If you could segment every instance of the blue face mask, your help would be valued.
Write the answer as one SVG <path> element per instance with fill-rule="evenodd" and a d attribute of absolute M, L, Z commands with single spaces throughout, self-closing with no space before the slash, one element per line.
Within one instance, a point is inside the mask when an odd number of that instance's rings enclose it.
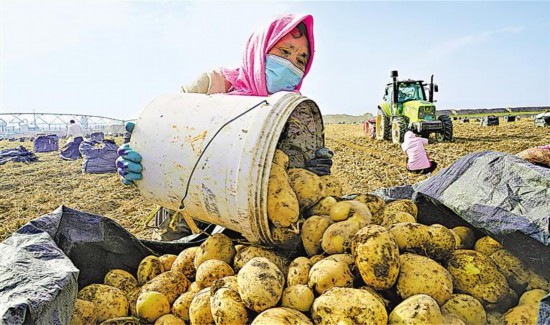
<path fill-rule="evenodd" d="M 271 94 L 281 91 L 293 91 L 303 78 L 303 72 L 289 61 L 276 55 L 266 54 L 266 66 L 265 70 L 268 92 Z"/>

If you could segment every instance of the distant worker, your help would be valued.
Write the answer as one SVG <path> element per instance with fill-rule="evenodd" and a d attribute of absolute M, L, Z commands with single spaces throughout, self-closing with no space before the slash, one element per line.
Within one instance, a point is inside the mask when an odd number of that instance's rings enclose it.
<path fill-rule="evenodd" d="M 68 127 L 67 138 L 71 137 L 75 138 L 80 137 L 82 138 L 84 136 L 83 131 L 80 125 L 75 122 L 76 121 L 71 119 Z"/>
<path fill-rule="evenodd" d="M 428 139 L 416 136 L 412 131 L 407 131 L 404 136 L 404 141 L 401 146 L 403 150 L 407 155 L 407 169 L 411 172 L 421 174 L 427 174 L 432 172 L 437 167 L 437 163 L 434 161 L 430 161 L 424 147 L 428 143 Z"/>

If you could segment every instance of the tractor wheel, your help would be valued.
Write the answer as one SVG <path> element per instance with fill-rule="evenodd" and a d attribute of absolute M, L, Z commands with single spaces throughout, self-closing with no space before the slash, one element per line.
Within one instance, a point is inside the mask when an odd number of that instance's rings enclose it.
<path fill-rule="evenodd" d="M 376 122 L 376 139 L 379 140 L 389 140 L 390 138 L 391 128 L 390 121 L 389 117 L 384 114 L 381 110 L 379 110 L 377 115 Z"/>
<path fill-rule="evenodd" d="M 453 125 L 452 121 L 450 117 L 446 115 L 442 115 L 438 118 L 441 122 L 442 120 L 443 128 L 443 133 L 441 134 L 442 140 L 439 141 L 446 141 L 450 142 L 453 141 Z"/>
<path fill-rule="evenodd" d="M 398 144 L 402 143 L 404 138 L 404 135 L 406 131 L 406 123 L 403 117 L 394 117 L 394 118 L 392 122 L 392 142 Z"/>

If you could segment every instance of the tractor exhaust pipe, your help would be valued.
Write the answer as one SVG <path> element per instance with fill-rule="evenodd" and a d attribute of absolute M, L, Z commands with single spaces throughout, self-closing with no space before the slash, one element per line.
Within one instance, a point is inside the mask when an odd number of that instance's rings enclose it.
<path fill-rule="evenodd" d="M 398 95 L 397 82 L 398 72 L 397 70 L 393 70 L 392 72 L 391 70 L 391 77 L 393 80 L 393 104 L 391 108 L 393 112 L 394 110 L 394 105 L 396 110 L 397 109 Z"/>
<path fill-rule="evenodd" d="M 429 88 L 430 86 L 429 97 L 429 102 L 432 102 L 433 103 L 434 86 L 433 80 L 434 76 L 432 73 L 431 77 L 430 84 Z"/>

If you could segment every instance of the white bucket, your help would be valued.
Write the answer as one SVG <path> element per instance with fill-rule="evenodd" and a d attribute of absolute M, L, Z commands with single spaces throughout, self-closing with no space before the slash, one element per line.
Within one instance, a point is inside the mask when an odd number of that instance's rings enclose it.
<path fill-rule="evenodd" d="M 191 94 L 175 94 L 160 96 L 147 105 L 139 115 L 129 145 L 142 155 L 143 179 L 136 182 L 141 194 L 149 200 L 169 209 L 180 210 L 184 205 L 186 214 L 199 221 L 220 225 L 240 233 L 250 241 L 273 244 L 267 212 L 267 191 L 269 174 L 274 154 L 282 132 L 289 133 L 288 121 L 299 121 L 302 130 L 306 126 L 308 132 L 301 132 L 298 141 L 291 135 L 284 148 L 294 146 L 289 141 L 302 146 L 311 159 L 314 150 L 324 146 L 324 131 L 321 114 L 317 105 L 309 98 L 293 93 L 281 92 L 269 97 Z M 291 165 L 298 167 L 304 163 L 290 153 Z M 187 195 L 182 204 L 187 189 Z"/>

